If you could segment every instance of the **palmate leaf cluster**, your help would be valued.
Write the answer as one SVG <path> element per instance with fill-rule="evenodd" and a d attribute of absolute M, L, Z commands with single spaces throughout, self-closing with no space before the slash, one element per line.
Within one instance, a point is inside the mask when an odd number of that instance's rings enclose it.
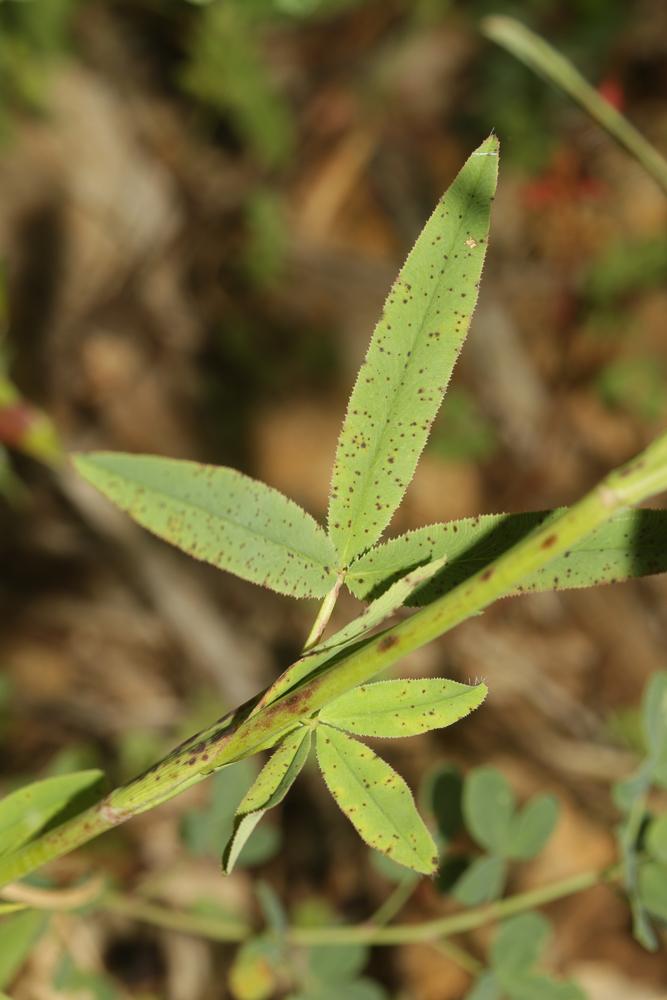
<path fill-rule="evenodd" d="M 491 135 L 470 157 L 432 214 L 391 290 L 351 396 L 334 460 L 327 529 L 280 492 L 232 469 L 149 456 L 97 452 L 74 458 L 80 474 L 145 528 L 194 557 L 288 596 L 323 599 L 322 612 L 301 656 L 256 701 L 248 717 L 284 702 L 312 679 L 335 673 L 336 660 L 371 642 L 388 618 L 405 605 L 426 605 L 473 577 L 484 581 L 507 551 L 535 532 L 541 548 L 554 542 L 549 525 L 562 511 L 479 517 L 430 526 L 381 542 L 412 477 L 467 334 L 484 260 L 498 167 L 498 140 Z M 558 815 L 554 797 L 539 794 L 519 809 L 504 777 L 489 767 L 473 771 L 464 782 L 436 780 L 431 795 L 460 788 L 460 802 L 445 816 L 436 808 L 435 836 L 419 814 L 407 783 L 359 737 L 389 739 L 423 733 L 452 724 L 482 704 L 487 687 L 434 678 L 358 683 L 344 680 L 308 714 L 287 711 L 268 739 L 245 745 L 243 756 L 276 747 L 232 813 L 226 793 L 208 815 L 192 813 L 182 831 L 190 850 L 203 854 L 225 840 L 224 871 L 249 858 L 249 837 L 265 813 L 281 803 L 307 761 L 314 741 L 318 766 L 333 797 L 363 839 L 388 864 L 431 875 L 463 905 L 482 905 L 503 895 L 510 865 L 533 857 L 548 839 Z M 634 908 L 636 933 L 648 947 L 655 943 L 652 921 L 667 917 L 667 835 L 665 822 L 646 813 L 650 786 L 667 784 L 667 675 L 658 675 L 649 688 L 643 713 L 648 758 L 636 776 L 616 790 L 624 818 L 620 831 L 627 887 Z M 587 586 L 667 570 L 667 520 L 662 511 L 622 511 L 550 560 L 541 558 L 542 568 L 494 595 Z M 99 797 L 99 771 L 36 782 L 0 801 L 0 861 Z M 503 927 L 488 970 L 474 986 L 473 1000 L 540 996 L 576 1000 L 580 994 L 571 984 L 554 982 L 534 968 L 547 932 L 540 918 L 529 915 Z M 343 584 L 368 605 L 361 616 L 323 640 L 321 630 Z M 22 912 L 0 926 L 11 955 L 25 955 L 43 926 Z M 239 953 L 238 977 L 261 975 L 276 941 L 255 939 Z M 377 988 L 357 975 L 363 964 L 358 955 L 338 978 L 334 989 L 369 1000 L 379 996 Z M 299 997 L 322 998 L 332 995 L 321 968 L 327 963 L 313 955 Z M 459 816 L 480 852 L 472 858 L 452 852 L 439 869 L 439 848 L 451 845 Z M 81 973 L 64 968 L 62 981 L 75 989 Z M 220 777 L 226 791 L 231 769 L 245 763 L 237 758 Z M 271 844 L 254 854 L 269 857 Z"/>
<path fill-rule="evenodd" d="M 324 599 L 324 607 L 332 606 L 341 585 L 370 604 L 360 617 L 324 642 L 315 637 L 303 656 L 275 682 L 260 704 L 270 704 L 310 678 L 334 656 L 361 640 L 405 603 L 422 605 L 447 592 L 560 512 L 496 515 L 428 526 L 385 542 L 380 541 L 410 482 L 436 416 L 469 327 L 484 262 L 498 171 L 498 139 L 492 135 L 470 156 L 429 219 L 389 293 L 350 398 L 333 465 L 327 530 L 284 494 L 235 470 L 150 456 L 99 452 L 76 457 L 78 472 L 141 525 L 191 555 L 284 595 Z M 320 769 L 333 796 L 366 842 L 415 871 L 432 874 L 437 868 L 437 851 L 403 780 L 373 751 L 357 742 L 355 736 L 400 736 L 448 725 L 481 703 L 486 690 L 482 684 L 455 692 L 452 682 L 432 680 L 370 685 L 340 698 L 334 721 L 332 705 L 292 728 L 241 804 L 224 859 L 225 870 L 231 870 L 243 846 L 265 812 L 281 802 L 307 758 L 314 733 Z M 640 511 L 620 514 L 515 588 L 514 592 L 584 586 L 667 569 L 667 526 L 662 512 Z M 459 891 L 465 899 L 492 897 L 503 889 L 507 860 L 522 857 L 522 844 L 553 819 L 553 803 L 546 798 L 527 814 L 505 815 L 500 795 L 491 844 L 485 817 L 478 825 L 478 842 L 489 851 L 473 865 Z"/>
<path fill-rule="evenodd" d="M 381 537 L 409 485 L 468 330 L 484 261 L 498 170 L 498 140 L 491 135 L 470 157 L 431 216 L 391 290 L 351 396 L 334 461 L 327 531 L 287 496 L 234 470 L 148 456 L 101 453 L 77 457 L 78 471 L 144 527 L 199 559 L 290 596 L 328 598 Z M 487 689 L 431 680 L 361 688 L 349 695 L 335 717 L 321 712 L 316 737 L 318 761 L 331 793 L 365 840 L 407 866 L 424 873 L 435 872 L 438 852 L 417 812 L 408 786 L 384 761 L 345 732 L 398 736 L 448 725 L 480 703 Z M 281 801 L 308 756 L 312 728 L 307 724 L 288 734 L 240 806 L 237 824 L 225 856 L 225 869 L 231 870 L 244 843 L 265 812 Z M 447 554 L 420 556 L 401 571 L 358 621 L 307 654 L 279 682 L 284 692 L 313 672 L 320 662 L 378 625 L 445 564 Z"/>

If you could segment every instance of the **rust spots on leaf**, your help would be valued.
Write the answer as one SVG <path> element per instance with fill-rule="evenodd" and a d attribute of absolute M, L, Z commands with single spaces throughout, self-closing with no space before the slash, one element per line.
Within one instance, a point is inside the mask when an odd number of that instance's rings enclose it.
<path fill-rule="evenodd" d="M 556 533 L 552 533 L 545 538 L 541 544 L 541 549 L 548 549 L 552 547 L 556 542 L 558 537 Z"/>

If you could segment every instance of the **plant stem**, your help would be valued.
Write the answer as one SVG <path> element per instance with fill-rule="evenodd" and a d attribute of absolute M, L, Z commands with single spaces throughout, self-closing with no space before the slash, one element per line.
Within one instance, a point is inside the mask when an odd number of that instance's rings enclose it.
<path fill-rule="evenodd" d="M 537 529 L 472 576 L 407 619 L 350 649 L 332 653 L 324 662 L 315 655 L 313 670 L 271 701 L 258 696 L 189 739 L 138 778 L 113 791 L 99 803 L 0 860 L 0 886 L 17 879 L 142 812 L 161 804 L 220 768 L 268 747 L 339 695 L 368 680 L 403 657 L 481 611 L 519 585 L 521 581 L 567 551 L 621 509 L 639 503 L 667 489 L 667 432 L 651 444 L 642 454 L 614 472 L 577 503 Z"/>
<path fill-rule="evenodd" d="M 389 923 L 400 911 L 413 893 L 420 880 L 420 876 L 409 874 L 396 885 L 391 893 L 368 920 L 369 926 L 382 926 Z"/>
<path fill-rule="evenodd" d="M 333 611 L 344 580 L 344 573 L 340 573 L 333 587 L 324 598 L 309 634 L 304 645 L 304 651 L 306 651 L 318 643 L 331 617 Z"/>
<path fill-rule="evenodd" d="M 430 943 L 432 948 L 446 958 L 452 961 L 471 975 L 476 977 L 484 970 L 484 965 L 466 950 L 448 940 L 443 940 Z"/>
<path fill-rule="evenodd" d="M 667 162 L 645 137 L 582 76 L 572 63 L 545 40 L 511 17 L 492 16 L 483 19 L 481 26 L 483 34 L 503 47 L 518 59 L 561 89 L 583 108 L 622 146 L 633 155 L 645 170 L 667 194 Z"/>
<path fill-rule="evenodd" d="M 285 940 L 295 946 L 338 946 L 351 943 L 362 943 L 371 946 L 389 946 L 410 943 L 434 943 L 581 892 L 599 885 L 618 881 L 622 873 L 622 866 L 618 864 L 610 868 L 585 872 L 496 902 L 420 923 L 407 923 L 384 927 L 370 921 L 355 925 L 335 925 L 320 927 L 288 927 L 285 932 Z M 218 941 L 240 942 L 252 936 L 255 931 L 247 925 L 192 913 L 171 910 L 159 904 L 146 902 L 114 893 L 101 898 L 100 907 L 146 923 Z"/>
<path fill-rule="evenodd" d="M 101 908 L 131 919 L 168 929 L 220 942 L 241 942 L 252 936 L 253 929 L 248 925 L 201 914 L 173 910 L 156 903 L 152 903 L 115 893 L 110 893 L 101 899 Z"/>
<path fill-rule="evenodd" d="M 401 924 L 378 928 L 363 924 L 350 927 L 310 928 L 305 929 L 295 928 L 288 932 L 288 939 L 297 944 L 340 944 L 352 941 L 383 946 L 420 942 L 427 943 L 469 931 L 594 887 L 599 884 L 618 880 L 621 874 L 621 866 L 617 865 L 609 870 L 585 872 L 575 876 L 489 904 L 451 915 L 419 923 Z"/>

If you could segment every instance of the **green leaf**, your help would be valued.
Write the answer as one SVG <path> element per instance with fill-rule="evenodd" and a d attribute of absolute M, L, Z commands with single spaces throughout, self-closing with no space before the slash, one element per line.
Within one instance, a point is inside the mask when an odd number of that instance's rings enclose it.
<path fill-rule="evenodd" d="M 537 795 L 529 801 L 522 810 L 512 817 L 504 853 L 506 857 L 524 860 L 532 858 L 542 850 L 552 833 L 558 819 L 559 807 L 558 800 L 552 795 Z"/>
<path fill-rule="evenodd" d="M 505 987 L 511 1000 L 563 1000 L 586 1000 L 586 996 L 576 984 L 571 982 L 557 981 L 543 974 L 530 974 L 515 980 Z"/>
<path fill-rule="evenodd" d="M 667 921 L 667 866 L 658 862 L 649 861 L 641 865 L 637 873 L 639 898 L 642 904 L 650 913 L 664 921 Z"/>
<path fill-rule="evenodd" d="M 564 509 L 516 514 L 494 514 L 426 526 L 397 537 L 368 552 L 353 564 L 346 578 L 347 587 L 362 600 L 381 593 L 396 577 L 426 561 L 446 556 L 446 565 L 430 582 L 416 590 L 406 603 L 414 605 L 427 604 L 472 576 L 551 517 L 556 517 Z M 507 594 L 589 587 L 667 571 L 667 511 L 641 509 L 619 513 L 569 550 L 523 580 Z"/>
<path fill-rule="evenodd" d="M 491 971 L 486 971 L 478 978 L 470 992 L 466 995 L 465 1000 L 501 1000 L 501 996 L 499 987 L 494 975 Z"/>
<path fill-rule="evenodd" d="M 48 917 L 40 912 L 31 910 L 0 921 L 0 989 L 9 986 L 44 929 L 48 921 Z"/>
<path fill-rule="evenodd" d="M 412 477 L 466 335 L 475 303 L 488 237 L 491 204 L 496 187 L 499 143 L 492 135 L 469 158 L 425 226 L 391 290 L 351 396 L 334 463 L 328 520 L 330 534 L 338 552 L 341 566 L 345 566 L 377 541 L 392 517 Z"/>
<path fill-rule="evenodd" d="M 11 793 L 0 800 L 0 856 L 13 852 L 50 826 L 54 826 L 88 807 L 100 797 L 104 773 L 95 769 L 90 769 L 71 774 L 52 777 L 32 783 Z"/>
<path fill-rule="evenodd" d="M 657 861 L 667 865 L 667 812 L 655 819 L 651 822 L 646 835 L 646 848 L 649 854 Z"/>
<path fill-rule="evenodd" d="M 53 985 L 60 995 L 76 997 L 85 997 L 91 1000 L 116 1000 L 118 993 L 114 986 L 113 981 L 105 974 L 77 968 L 70 955 L 64 955 L 57 969 L 53 979 Z"/>
<path fill-rule="evenodd" d="M 335 583 L 335 553 L 323 529 L 300 507 L 277 491 L 232 469 L 152 456 L 99 452 L 76 456 L 74 462 L 79 473 L 113 502 L 149 531 L 195 557 L 250 581 L 296 597 L 323 597 Z"/>
<path fill-rule="evenodd" d="M 202 810 L 192 810 L 183 817 L 181 832 L 188 849 L 196 856 L 216 857 L 219 853 L 221 843 L 225 843 L 232 836 L 235 812 L 248 787 L 257 775 L 255 763 L 249 759 L 244 759 L 224 767 L 210 779 L 211 798 L 208 806 Z M 279 846 L 280 836 L 276 827 L 268 824 L 257 830 L 255 834 L 245 845 L 236 865 L 250 866 L 263 863 L 275 854 Z"/>
<path fill-rule="evenodd" d="M 645 689 L 642 704 L 642 715 L 644 732 L 648 748 L 655 763 L 661 762 L 664 755 L 667 750 L 667 671 L 659 671 L 652 675 Z"/>
<path fill-rule="evenodd" d="M 527 912 L 506 920 L 500 925 L 491 950 L 491 961 L 503 985 L 511 979 L 530 970 L 537 962 L 545 947 L 551 932 L 550 922 L 539 913 Z"/>
<path fill-rule="evenodd" d="M 426 874 L 432 874 L 436 869 L 438 860 L 436 847 L 415 806 L 411 792 L 402 778 L 369 748 L 330 726 L 322 724 L 317 728 L 317 757 L 324 779 L 333 797 L 367 844 L 408 868 Z"/>
<path fill-rule="evenodd" d="M 357 942 L 339 946 L 314 946 L 308 949 L 307 956 L 308 972 L 316 979 L 324 983 L 339 983 L 355 979 L 363 969 L 368 960 L 368 947 Z"/>
<path fill-rule="evenodd" d="M 463 788 L 463 779 L 460 770 L 454 765 L 447 764 L 438 766 L 426 776 L 422 784 L 419 801 L 424 804 L 424 808 L 434 816 L 440 833 L 446 842 L 451 841 L 459 832 L 463 824 L 462 802 Z"/>
<path fill-rule="evenodd" d="M 502 858 L 491 856 L 474 859 L 454 886 L 453 895 L 458 901 L 467 906 L 474 906 L 493 901 L 501 896 L 505 885 L 507 870 L 506 862 Z"/>
<path fill-rule="evenodd" d="M 463 803 L 463 812 L 467 828 L 478 843 L 490 851 L 502 855 L 505 850 L 515 810 L 515 799 L 511 787 L 503 775 L 493 767 L 480 767 L 469 773 L 464 784 Z"/>
<path fill-rule="evenodd" d="M 640 798 L 647 793 L 651 785 L 652 775 L 652 769 L 650 761 L 645 761 L 636 773 L 627 778 L 617 782 L 612 787 L 612 795 L 614 803 L 621 812 L 629 813 L 634 803 Z"/>
<path fill-rule="evenodd" d="M 285 738 L 263 768 L 238 807 L 233 832 L 223 854 L 222 868 L 227 875 L 233 870 L 240 853 L 255 827 L 267 811 L 281 802 L 291 787 L 304 765 L 310 750 L 312 730 L 306 726 L 300 726 Z"/>
<path fill-rule="evenodd" d="M 388 1000 L 388 995 L 384 989 L 379 983 L 364 977 L 350 982 L 345 982 L 344 989 L 344 1000 Z M 288 1000 L 341 1000 L 341 983 L 334 982 L 330 984 L 320 983 L 314 984 L 305 990 L 289 997 Z"/>
<path fill-rule="evenodd" d="M 320 712 L 320 719 L 352 733 L 363 736 L 389 738 L 411 736 L 447 726 L 466 716 L 484 700 L 488 690 L 485 684 L 468 685 L 449 680 L 436 678 L 379 681 L 355 688 L 333 701 Z"/>

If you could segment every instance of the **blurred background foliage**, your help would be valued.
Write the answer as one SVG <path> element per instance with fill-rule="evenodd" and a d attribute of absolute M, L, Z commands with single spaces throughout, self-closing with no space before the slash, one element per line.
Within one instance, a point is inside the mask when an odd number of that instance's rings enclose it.
<path fill-rule="evenodd" d="M 314 610 L 215 574 L 133 531 L 77 483 L 61 456 L 69 448 L 105 447 L 168 454 L 237 466 L 289 493 L 320 517 L 326 506 L 329 470 L 346 395 L 390 281 L 429 212 L 469 150 L 493 127 L 502 139 L 502 170 L 488 264 L 473 330 L 420 469 L 392 531 L 486 511 L 534 509 L 566 503 L 644 444 L 667 417 L 667 208 L 661 191 L 583 113 L 479 33 L 486 14 L 514 15 L 549 39 L 663 151 L 667 149 L 667 9 L 661 0 L 146 0 L 0 0 L 0 696 L 0 790 L 78 768 L 102 767 L 114 784 L 143 769 L 178 740 L 264 686 L 299 650 Z M 648 677 L 665 666 L 665 582 L 656 578 L 599 592 L 536 596 L 502 604 L 409 659 L 402 671 L 486 680 L 492 692 L 486 708 L 458 727 L 387 751 L 392 763 L 426 796 L 447 803 L 431 813 L 451 851 L 434 886 L 424 881 L 400 888 L 401 918 L 426 919 L 490 891 L 516 891 L 611 861 L 614 827 L 625 815 L 610 797 L 611 782 L 633 774 L 643 748 L 638 703 Z M 127 894 L 276 928 L 285 917 L 308 924 L 362 920 L 381 906 L 403 877 L 372 859 L 305 772 L 277 818 L 249 842 L 245 868 L 228 880 L 219 879 L 217 853 L 250 773 L 244 763 L 52 868 L 49 885 L 76 883 L 93 865 Z M 26 913 L 3 953 L 29 956 L 0 977 L 18 1000 L 45 995 L 192 998 L 348 997 L 459 1000 L 471 990 L 471 975 L 449 953 L 423 947 L 284 955 L 270 934 L 239 950 L 114 914 L 92 912 L 87 919 L 61 913 L 48 925 Z M 556 941 L 545 954 L 551 975 L 581 983 L 592 1000 L 659 1000 L 667 980 L 664 954 L 648 956 L 632 942 L 623 902 L 598 890 L 550 910 Z M 475 835 L 462 796 L 478 765 L 489 765 L 522 804 L 556 794 L 561 806 L 550 837 L 516 864 Z M 473 931 L 464 942 L 479 963 L 488 960 L 489 934 Z M 523 927 L 538 952 L 545 927 Z M 356 609 L 351 599 L 340 607 L 340 623 Z M 495 995 L 502 963 L 488 972 Z"/>

